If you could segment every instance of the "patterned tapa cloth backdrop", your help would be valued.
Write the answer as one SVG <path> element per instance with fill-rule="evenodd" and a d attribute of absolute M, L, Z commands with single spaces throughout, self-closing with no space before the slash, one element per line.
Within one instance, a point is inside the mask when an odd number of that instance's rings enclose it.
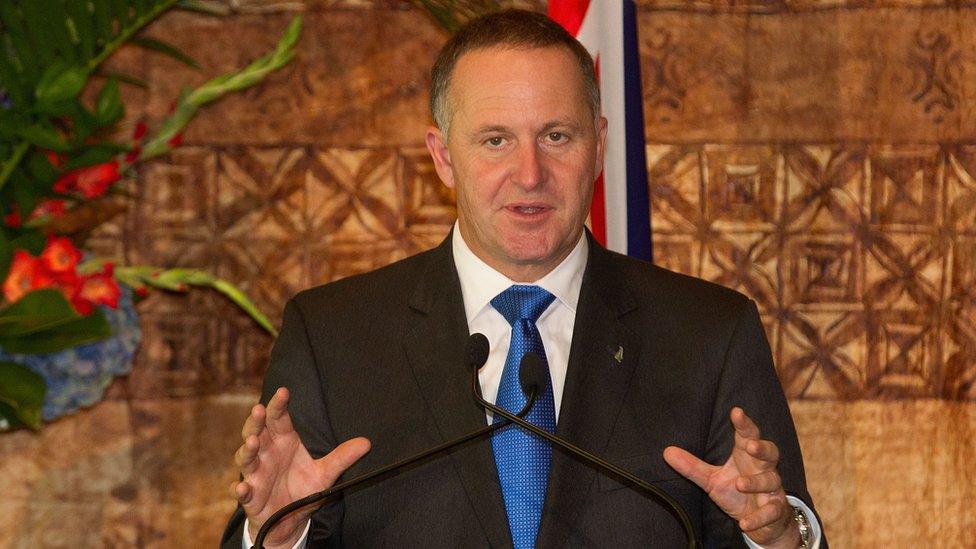
<path fill-rule="evenodd" d="M 798 426 L 812 488 L 832 542 L 838 547 L 972 547 L 976 490 L 976 89 L 976 6 L 966 2 L 805 0 L 797 2 L 638 1 L 654 244 L 657 263 L 737 288 L 758 301 Z M 427 69 L 444 36 L 421 12 L 394 0 L 314 0 L 283 2 L 236 0 L 227 19 L 172 13 L 149 29 L 195 55 L 210 74 L 230 69 L 267 50 L 297 9 L 306 13 L 306 28 L 296 60 L 262 84 L 217 106 L 194 122 L 179 153 L 145 168 L 130 190 L 138 197 L 127 215 L 95 236 L 97 251 L 133 262 L 204 267 L 245 287 L 277 319 L 285 299 L 302 288 L 377 267 L 438 243 L 453 221 L 452 197 L 437 181 L 421 141 L 427 122 Z M 133 374 L 112 387 L 108 402 L 48 426 L 40 435 L 19 433 L 0 436 L 0 547 L 211 546 L 233 506 L 227 487 L 237 475 L 230 463 L 242 420 L 255 399 L 272 340 L 231 305 L 203 291 L 186 300 L 158 294 L 140 306 L 144 340 Z M 181 86 L 201 83 L 204 75 L 145 51 L 125 50 L 112 63 L 151 82 L 151 92 L 128 88 L 129 128 L 143 114 L 161 116 Z"/>

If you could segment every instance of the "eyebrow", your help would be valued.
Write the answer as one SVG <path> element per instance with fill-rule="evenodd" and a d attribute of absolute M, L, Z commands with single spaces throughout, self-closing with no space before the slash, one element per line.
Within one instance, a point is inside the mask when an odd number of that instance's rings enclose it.
<path fill-rule="evenodd" d="M 569 120 L 554 120 L 545 124 L 541 129 L 539 133 L 546 133 L 554 129 L 561 127 L 566 127 L 575 132 L 579 131 L 579 125 Z M 480 127 L 472 134 L 473 138 L 477 139 L 486 134 L 493 133 L 513 133 L 509 127 L 497 124 Z"/>

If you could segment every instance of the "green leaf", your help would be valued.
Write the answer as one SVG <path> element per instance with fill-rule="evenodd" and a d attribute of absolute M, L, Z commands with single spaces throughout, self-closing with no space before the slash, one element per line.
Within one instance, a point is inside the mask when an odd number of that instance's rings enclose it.
<path fill-rule="evenodd" d="M 74 321 L 81 318 L 61 292 L 55 289 L 48 288 L 32 291 L 0 312 L 0 337 L 5 338 L 17 337 L 39 332 Z"/>
<path fill-rule="evenodd" d="M 10 414 L 20 422 L 34 429 L 41 428 L 41 412 L 47 388 L 43 378 L 28 368 L 16 363 L 5 361 L 0 361 L 0 401 L 5 405 L 2 411 L 4 415 Z"/>
<path fill-rule="evenodd" d="M 28 172 L 35 181 L 48 183 L 53 182 L 57 175 L 56 171 L 47 157 L 44 153 L 35 149 L 28 159 L 27 164 Z"/>
<path fill-rule="evenodd" d="M 183 10 L 196 12 L 210 15 L 227 16 L 232 14 L 233 10 L 228 6 L 217 1 L 193 0 L 179 0 L 178 7 Z"/>
<path fill-rule="evenodd" d="M 127 147 L 113 143 L 108 142 L 90 146 L 83 153 L 72 159 L 62 168 L 66 171 L 82 167 L 92 166 L 106 162 L 110 160 L 118 154 L 129 150 Z"/>
<path fill-rule="evenodd" d="M 139 87 L 144 89 L 148 89 L 148 83 L 143 79 L 124 73 L 113 71 L 99 71 L 95 76 L 114 78 L 121 82 Z"/>
<path fill-rule="evenodd" d="M 179 61 L 191 67 L 198 69 L 200 68 L 199 63 L 191 57 L 184 53 L 174 46 L 166 42 L 160 40 L 149 38 L 140 38 L 132 38 L 129 43 L 140 47 L 162 53 Z"/>
<path fill-rule="evenodd" d="M 87 68 L 80 66 L 66 66 L 62 63 L 55 63 L 45 71 L 40 80 L 35 91 L 35 95 L 38 101 L 50 103 L 70 99 L 78 95 L 86 83 L 89 74 Z"/>
<path fill-rule="evenodd" d="M 225 295 L 273 336 L 278 334 L 268 319 L 247 296 L 244 292 L 226 280 L 220 279 L 205 271 L 194 269 L 169 269 L 165 270 L 149 266 L 124 266 L 115 268 L 115 276 L 129 285 L 135 287 L 142 284 L 173 291 L 185 291 L 187 285 L 210 287 Z"/>
<path fill-rule="evenodd" d="M 80 317 L 60 291 L 52 288 L 33 290 L 17 301 L 0 311 L 0 337 L 10 337 L 19 336 L 44 330 L 57 325 L 72 321 Z"/>
<path fill-rule="evenodd" d="M 5 278 L 8 271 L 10 262 L 14 252 L 14 248 L 11 242 L 8 238 L 3 230 L 0 230 L 0 273 L 4 273 L 1 276 Z"/>
<path fill-rule="evenodd" d="M 39 68 L 47 65 L 51 60 L 38 58 L 37 52 L 26 33 L 27 24 L 24 20 L 22 13 L 14 3 L 7 1 L 0 1 L 0 21 L 4 26 L 9 48 L 5 48 L 4 55 L 13 54 L 11 58 L 15 66 L 25 73 L 28 82 L 33 84 L 39 76 Z"/>
<path fill-rule="evenodd" d="M 32 59 L 41 59 L 42 66 L 46 66 L 55 59 L 65 59 L 64 55 L 58 56 L 58 43 L 63 39 L 52 25 L 56 25 L 55 20 L 63 21 L 64 17 L 52 4 L 51 0 L 33 0 L 18 3 L 22 11 L 26 25 L 26 29 L 31 37 L 34 48 Z"/>
<path fill-rule="evenodd" d="M 88 2 L 70 0 L 66 2 L 66 8 L 69 14 L 66 23 L 73 27 L 78 38 L 80 60 L 89 60 L 94 54 L 93 19 L 88 10 Z"/>
<path fill-rule="evenodd" d="M 96 103 L 95 117 L 99 125 L 103 126 L 112 124 L 119 120 L 124 114 L 124 106 L 121 100 L 118 82 L 111 77 L 104 85 L 99 94 Z"/>
<path fill-rule="evenodd" d="M 96 309 L 92 314 L 48 329 L 16 337 L 0 336 L 0 347 L 11 353 L 24 354 L 35 354 L 56 352 L 83 344 L 99 341 L 111 336 L 111 328 L 100 309 Z"/>
<path fill-rule="evenodd" d="M 26 217 L 35 207 L 39 198 L 39 191 L 33 180 L 21 169 L 14 173 L 10 180 L 11 190 L 13 193 L 15 202 L 18 204 L 22 217 L 26 219 Z"/>
<path fill-rule="evenodd" d="M 36 124 L 23 129 L 19 133 L 22 138 L 33 145 L 59 152 L 70 150 L 70 145 L 58 133 L 55 129 Z"/>

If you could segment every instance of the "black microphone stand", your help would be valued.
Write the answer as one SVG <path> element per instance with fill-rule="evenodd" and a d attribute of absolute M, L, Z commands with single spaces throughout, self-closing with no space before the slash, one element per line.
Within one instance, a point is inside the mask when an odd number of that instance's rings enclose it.
<path fill-rule="evenodd" d="M 485 400 L 475 379 L 473 392 L 477 401 L 488 410 L 544 439 L 576 456 L 616 475 L 628 481 L 653 497 L 663 500 L 669 509 L 676 515 L 685 531 L 689 549 L 702 549 L 702 543 L 698 538 L 687 513 L 678 501 L 665 492 L 631 473 L 606 461 L 539 427 L 524 419 L 525 409 L 516 415 Z M 526 369 L 527 360 L 531 354 L 541 363 L 541 359 L 533 353 L 526 353 L 521 362 L 522 369 Z"/>
<path fill-rule="evenodd" d="M 263 543 L 270 530 L 287 515 L 303 507 L 320 502 L 343 491 L 395 470 L 405 467 L 494 431 L 511 423 L 511 419 L 506 417 L 506 421 L 491 424 L 453 440 L 448 441 L 421 453 L 398 461 L 373 471 L 335 485 L 328 489 L 310 495 L 290 503 L 270 516 L 261 527 L 253 545 L 253 549 L 263 549 Z M 527 414 L 536 400 L 538 391 L 537 387 L 532 387 L 527 394 L 527 403 L 519 412 L 511 417 L 522 418 Z M 473 369 L 472 382 L 474 386 L 478 387 L 478 369 Z"/>

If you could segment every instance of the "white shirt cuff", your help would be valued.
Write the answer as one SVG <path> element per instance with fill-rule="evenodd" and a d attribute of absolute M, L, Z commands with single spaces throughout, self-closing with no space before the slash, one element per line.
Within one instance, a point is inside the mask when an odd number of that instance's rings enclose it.
<path fill-rule="evenodd" d="M 253 542 L 249 534 L 249 519 L 246 519 L 243 527 L 242 544 L 242 549 L 251 549 L 253 545 Z M 310 530 L 310 526 L 311 520 L 308 520 L 301 537 L 291 549 L 303 549 L 306 545 L 307 537 Z"/>
<path fill-rule="evenodd" d="M 800 509 L 806 517 L 811 531 L 811 542 L 808 549 L 819 549 L 821 542 L 822 534 L 821 527 L 815 515 L 801 499 L 791 496 L 787 496 L 788 503 L 792 506 Z M 742 536 L 745 542 L 750 549 L 763 549 L 763 547 L 750 539 L 744 532 Z"/>

